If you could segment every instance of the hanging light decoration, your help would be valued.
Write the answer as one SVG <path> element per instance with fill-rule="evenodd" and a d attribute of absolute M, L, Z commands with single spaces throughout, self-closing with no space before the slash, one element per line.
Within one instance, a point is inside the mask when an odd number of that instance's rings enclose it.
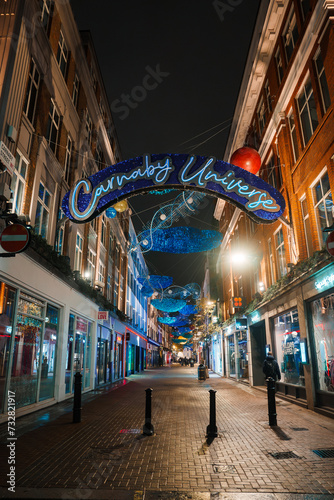
<path fill-rule="evenodd" d="M 183 308 L 186 304 L 186 301 L 182 300 L 173 299 L 167 298 L 169 299 L 162 298 L 164 299 L 155 299 L 151 300 L 151 305 L 157 309 L 166 312 L 176 312 Z"/>
<path fill-rule="evenodd" d="M 187 305 L 183 308 L 180 310 L 180 314 L 186 316 L 194 314 L 197 314 L 199 311 L 198 307 L 194 305 L 190 304 L 188 305 Z"/>
<path fill-rule="evenodd" d="M 153 295 L 154 291 L 152 288 L 152 287 L 144 285 L 141 289 L 141 294 L 145 297 L 151 297 Z"/>
<path fill-rule="evenodd" d="M 179 326 L 182 326 L 188 324 L 183 320 L 185 319 L 180 320 L 180 317 L 158 317 L 158 322 L 161 322 L 159 323 L 164 324 L 172 326 L 176 326 L 181 323 L 183 324 Z"/>
<path fill-rule="evenodd" d="M 186 334 L 191 332 L 191 329 L 188 327 L 179 327 L 178 330 L 181 334 Z"/>
<path fill-rule="evenodd" d="M 151 233 L 148 231 L 143 231 L 141 234 L 142 238 L 140 244 L 143 250 L 159 251 L 160 252 L 183 254 L 184 253 L 193 253 L 211 250 L 219 246 L 224 236 L 219 231 L 203 230 L 192 227 L 184 226 L 178 226 L 164 229 L 158 229 Z"/>
<path fill-rule="evenodd" d="M 189 333 L 182 333 L 182 337 L 189 340 L 189 339 L 193 337 L 193 335 Z"/>

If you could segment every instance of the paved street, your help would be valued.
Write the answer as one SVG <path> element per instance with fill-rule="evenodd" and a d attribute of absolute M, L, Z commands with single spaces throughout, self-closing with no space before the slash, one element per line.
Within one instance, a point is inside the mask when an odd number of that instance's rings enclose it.
<path fill-rule="evenodd" d="M 16 493 L 7 491 L 5 473 L 1 475 L 1 498 L 126 499 L 242 499 L 334 498 L 334 421 L 277 398 L 277 412 L 278 428 L 269 428 L 266 393 L 210 373 L 210 378 L 205 381 L 197 380 L 197 368 L 173 365 L 129 377 L 128 383 L 90 395 L 83 400 L 82 423 L 72 424 L 71 403 L 65 402 L 40 412 L 17 419 L 16 464 Z M 209 423 L 209 389 L 216 390 L 218 437 L 210 441 L 206 440 L 206 428 Z M 145 408 L 145 390 L 152 387 L 152 421 L 155 433 L 151 436 L 142 436 Z M 7 423 L 0 426 L 1 440 L 1 471 L 8 471 Z M 312 450 L 329 449 L 333 458 L 323 458 Z"/>

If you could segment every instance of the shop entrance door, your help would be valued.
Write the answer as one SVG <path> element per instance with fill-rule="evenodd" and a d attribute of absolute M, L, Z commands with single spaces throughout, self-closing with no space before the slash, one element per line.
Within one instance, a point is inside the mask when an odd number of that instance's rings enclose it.
<path fill-rule="evenodd" d="M 265 322 L 263 321 L 255 325 L 250 326 L 250 327 L 252 358 L 253 386 L 261 386 L 265 385 L 265 380 L 264 375 L 262 369 L 265 356 L 266 335 L 265 330 Z"/>
<path fill-rule="evenodd" d="M 98 338 L 97 359 L 97 382 L 98 384 L 102 384 L 107 382 L 107 363 L 108 345 L 108 341 L 105 339 Z"/>

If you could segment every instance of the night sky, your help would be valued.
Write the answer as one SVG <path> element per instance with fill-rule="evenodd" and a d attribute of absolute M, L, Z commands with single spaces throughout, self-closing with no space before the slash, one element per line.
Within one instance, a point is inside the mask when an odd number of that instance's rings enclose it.
<path fill-rule="evenodd" d="M 222 160 L 241 81 L 260 0 L 199 0 L 193 1 L 161 0 L 70 0 L 79 28 L 91 31 L 120 143 L 123 160 L 147 153 L 189 153 L 216 157 Z M 144 255 L 151 272 L 173 276 L 176 284 L 182 285 L 203 279 L 203 266 L 205 254 L 165 254 L 158 252 L 149 252 Z M 174 198 L 181 192 L 176 191 L 164 196 L 139 196 L 128 199 L 133 212 L 132 219 L 138 233 L 142 230 L 143 224 L 148 222 L 161 203 Z M 204 229 L 217 229 L 217 222 L 212 218 L 216 199 L 208 197 L 204 207 L 191 221 L 191 225 Z"/>

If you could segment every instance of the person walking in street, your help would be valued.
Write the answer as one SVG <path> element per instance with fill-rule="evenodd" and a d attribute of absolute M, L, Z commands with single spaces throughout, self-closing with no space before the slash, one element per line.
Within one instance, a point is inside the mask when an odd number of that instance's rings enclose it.
<path fill-rule="evenodd" d="M 281 379 L 281 374 L 280 369 L 278 363 L 275 359 L 272 352 L 270 351 L 269 351 L 263 363 L 263 372 L 265 375 L 266 379 L 270 378 L 270 377 L 274 379 L 276 381 Z"/>

